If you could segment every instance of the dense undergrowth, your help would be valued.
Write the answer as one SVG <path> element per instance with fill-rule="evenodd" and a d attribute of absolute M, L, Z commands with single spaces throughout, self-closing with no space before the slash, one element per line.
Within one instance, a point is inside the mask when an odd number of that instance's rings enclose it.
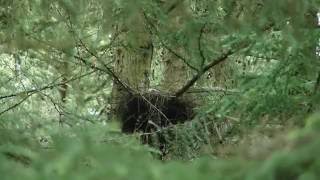
<path fill-rule="evenodd" d="M 253 146 L 249 147 L 241 147 L 249 144 L 243 144 L 234 149 L 234 154 L 226 159 L 212 156 L 204 156 L 193 159 L 189 161 L 174 161 L 162 162 L 154 158 L 152 154 L 157 152 L 148 147 L 141 145 L 137 142 L 136 137 L 122 135 L 118 132 L 95 126 L 74 128 L 63 131 L 52 132 L 52 136 L 49 139 L 43 140 L 33 139 L 31 134 L 23 136 L 20 134 L 28 132 L 15 129 L 1 129 L 0 164 L 1 179 L 66 179 L 140 179 L 229 179 L 259 179 L 263 180 L 280 179 L 318 179 L 319 175 L 320 161 L 319 157 L 320 145 L 319 137 L 320 127 L 320 114 L 307 118 L 305 128 L 279 133 L 266 144 L 263 146 L 256 144 L 254 148 L 258 149 L 262 152 L 270 152 L 258 154 L 254 157 L 245 155 Z"/>

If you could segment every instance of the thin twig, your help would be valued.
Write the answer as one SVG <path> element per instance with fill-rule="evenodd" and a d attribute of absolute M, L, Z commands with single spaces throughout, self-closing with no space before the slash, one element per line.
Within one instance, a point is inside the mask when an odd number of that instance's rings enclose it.
<path fill-rule="evenodd" d="M 205 64 L 206 60 L 203 50 L 201 41 L 203 36 L 204 30 L 206 26 L 206 24 L 205 24 L 201 27 L 199 36 L 198 41 L 198 48 L 201 59 L 201 66 L 199 67 L 203 68 L 204 64 Z"/>
<path fill-rule="evenodd" d="M 161 45 L 171 53 L 179 59 L 191 69 L 197 72 L 199 71 L 199 70 L 190 64 L 186 58 L 181 55 L 177 52 L 175 51 L 165 43 L 163 39 L 159 36 L 159 33 L 156 26 L 154 25 L 144 11 L 143 13 L 147 23 L 150 25 L 154 32 L 153 34 L 155 34 L 160 40 Z M 152 30 L 151 31 L 152 33 Z"/>
<path fill-rule="evenodd" d="M 184 2 L 184 0 L 179 0 L 177 1 L 168 8 L 168 10 L 166 10 L 166 14 L 168 14 L 177 8 L 180 4 Z M 170 3 L 170 0 L 169 1 Z"/>
<path fill-rule="evenodd" d="M 318 72 L 318 74 L 314 87 L 314 92 L 312 93 L 316 94 L 318 90 L 319 92 L 320 88 L 320 72 Z"/>
<path fill-rule="evenodd" d="M 9 111 L 15 108 L 20 105 L 25 101 L 31 96 L 36 93 L 34 92 L 30 94 L 29 94 L 17 103 L 13 105 L 1 112 L 0 111 L 0 116 Z"/>
<path fill-rule="evenodd" d="M 228 93 L 232 94 L 233 93 L 238 93 L 241 91 L 234 89 L 228 89 L 221 87 L 210 87 L 206 88 L 194 88 L 190 89 L 185 93 L 206 93 L 215 92 Z"/>
<path fill-rule="evenodd" d="M 139 92 L 139 94 L 143 100 L 145 100 L 149 105 L 150 103 L 150 106 L 160 113 L 169 123 L 170 121 L 164 113 L 153 104 L 146 98 L 141 94 Z"/>
<path fill-rule="evenodd" d="M 222 142 L 223 140 L 222 136 L 218 127 L 216 123 L 214 123 L 214 127 L 216 132 L 219 139 L 219 142 Z"/>
<path fill-rule="evenodd" d="M 86 60 L 79 56 L 74 56 L 74 58 L 78 59 L 86 65 L 88 65 L 93 69 L 101 71 L 106 73 L 112 77 L 114 81 L 122 87 L 130 94 L 132 94 L 134 91 L 131 87 L 122 81 L 115 73 L 112 69 L 101 60 L 102 55 L 99 57 L 89 49 L 80 37 L 77 37 L 76 33 L 75 35 L 75 30 L 69 14 L 68 14 L 67 18 L 67 22 L 66 24 L 69 29 L 73 35 L 73 37 L 75 41 L 79 41 L 81 45 L 91 56 L 96 58 L 96 60 L 100 62 L 104 67 L 106 69 L 99 68 L 97 67 L 93 64 L 89 64 Z M 116 35 L 109 44 L 108 44 L 106 49 L 109 49 L 115 41 L 116 39 L 120 34 L 120 32 L 116 34 Z M 61 12 L 58 11 L 61 17 L 62 16 L 63 17 L 61 13 Z"/>
<path fill-rule="evenodd" d="M 46 94 L 42 92 L 40 92 L 40 94 L 48 98 L 53 105 L 55 109 L 58 113 L 59 115 L 63 113 L 59 110 L 62 109 L 59 104 L 55 102 L 53 98 Z"/>
<path fill-rule="evenodd" d="M 115 82 L 125 89 L 129 94 L 133 94 L 135 92 L 131 87 L 121 80 L 120 79 L 115 73 L 112 69 L 105 64 L 103 64 L 104 66 L 104 68 L 102 68 L 98 67 L 91 63 L 91 64 L 84 59 L 84 58 L 75 55 L 74 58 L 78 59 L 79 60 L 89 67 L 95 70 L 96 70 L 107 73 L 107 74 L 111 76 Z"/>
<path fill-rule="evenodd" d="M 51 84 L 45 86 L 37 89 L 33 89 L 29 90 L 16 93 L 10 94 L 11 95 L 0 96 L 0 100 L 3 99 L 14 97 L 24 94 L 26 94 L 26 95 L 41 91 L 48 89 L 51 89 L 55 87 L 60 86 L 66 83 L 67 83 L 80 79 L 93 73 L 97 71 L 94 71 L 96 70 L 92 71 L 88 73 L 75 77 L 65 81 L 59 83 Z"/>
<path fill-rule="evenodd" d="M 190 64 L 187 59 L 183 57 L 183 56 L 179 54 L 175 51 L 162 41 L 161 42 L 162 46 L 175 56 L 179 59 L 191 69 L 198 72 L 199 70 Z"/>

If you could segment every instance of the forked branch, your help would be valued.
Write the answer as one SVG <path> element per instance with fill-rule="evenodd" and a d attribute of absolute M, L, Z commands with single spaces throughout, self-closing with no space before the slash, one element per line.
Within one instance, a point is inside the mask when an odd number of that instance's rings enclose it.
<path fill-rule="evenodd" d="M 220 56 L 216 59 L 214 60 L 210 63 L 205 66 L 191 79 L 179 90 L 175 93 L 175 96 L 178 97 L 182 96 L 186 91 L 194 85 L 196 81 L 198 81 L 203 74 L 213 67 L 221 63 L 227 59 L 228 57 L 234 53 L 234 52 L 230 50 Z"/>

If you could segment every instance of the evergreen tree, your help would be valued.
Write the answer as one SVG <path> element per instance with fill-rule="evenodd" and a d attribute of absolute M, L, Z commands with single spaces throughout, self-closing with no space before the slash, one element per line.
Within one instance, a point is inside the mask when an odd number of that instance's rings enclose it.
<path fill-rule="evenodd" d="M 7 1 L 0 0 L 0 170 L 4 179 L 101 179 L 107 178 L 116 179 L 134 178 L 139 179 L 210 179 L 318 179 L 319 159 L 317 155 L 319 148 L 318 131 L 320 92 L 319 29 L 319 1 L 281 0 L 277 1 L 219 0 L 46 0 Z M 159 155 L 170 163 L 162 164 L 151 155 Z M 195 160 L 190 165 L 174 160 Z M 213 157 L 217 159 L 197 159 L 202 156 Z"/>

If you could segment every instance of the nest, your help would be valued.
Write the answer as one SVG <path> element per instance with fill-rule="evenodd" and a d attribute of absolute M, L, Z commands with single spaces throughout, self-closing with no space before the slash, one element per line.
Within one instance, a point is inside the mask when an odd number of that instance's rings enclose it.
<path fill-rule="evenodd" d="M 150 92 L 142 94 L 131 94 L 121 97 L 120 103 L 118 107 L 118 113 L 120 119 L 122 123 L 122 132 L 130 134 L 136 132 L 140 133 L 141 142 L 144 144 L 148 144 L 159 149 L 161 153 L 160 158 L 162 159 L 167 153 L 169 145 L 168 140 L 168 134 L 171 134 L 171 130 L 174 125 L 188 121 L 192 120 L 194 116 L 193 109 L 195 105 L 192 103 L 193 101 L 186 98 L 177 98 L 173 96 L 165 95 L 158 92 Z"/>
<path fill-rule="evenodd" d="M 158 132 L 167 127 L 193 119 L 193 106 L 191 102 L 187 100 L 157 93 L 146 93 L 144 94 L 129 95 L 122 98 L 120 103 L 119 110 L 120 118 L 122 122 L 122 131 L 126 133 L 131 133 L 138 132 L 147 133 Z"/>

